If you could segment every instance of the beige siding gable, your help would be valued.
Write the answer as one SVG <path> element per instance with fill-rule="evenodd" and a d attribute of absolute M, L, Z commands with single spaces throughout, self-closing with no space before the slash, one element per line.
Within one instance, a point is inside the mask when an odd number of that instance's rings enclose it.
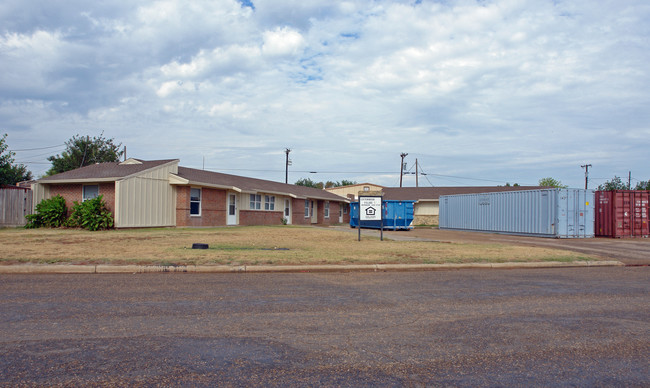
<path fill-rule="evenodd" d="M 153 227 L 176 226 L 176 193 L 169 180 L 170 174 L 177 173 L 178 162 L 166 164 L 123 179 L 116 182 L 116 205 L 115 224 L 116 228 L 140 227 Z"/>

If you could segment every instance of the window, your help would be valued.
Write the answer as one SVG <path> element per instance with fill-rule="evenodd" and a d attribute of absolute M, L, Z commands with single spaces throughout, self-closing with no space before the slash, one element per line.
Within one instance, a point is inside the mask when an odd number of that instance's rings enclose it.
<path fill-rule="evenodd" d="M 261 195 L 250 194 L 250 210 L 260 210 L 261 208 Z"/>
<path fill-rule="evenodd" d="M 330 214 L 330 205 L 329 201 L 326 201 L 324 205 L 324 218 L 329 218 Z"/>
<path fill-rule="evenodd" d="M 309 200 L 305 200 L 305 209 L 304 214 L 305 218 L 309 218 L 310 214 L 310 202 Z"/>
<path fill-rule="evenodd" d="M 83 197 L 82 202 L 88 200 L 93 199 L 99 196 L 99 185 L 86 185 L 88 186 L 83 186 Z"/>
<path fill-rule="evenodd" d="M 190 215 L 199 216 L 201 213 L 201 189 L 197 188 L 191 188 L 190 191 Z"/>
<path fill-rule="evenodd" d="M 275 196 L 271 196 L 265 195 L 265 210 L 274 211 L 275 209 Z"/>

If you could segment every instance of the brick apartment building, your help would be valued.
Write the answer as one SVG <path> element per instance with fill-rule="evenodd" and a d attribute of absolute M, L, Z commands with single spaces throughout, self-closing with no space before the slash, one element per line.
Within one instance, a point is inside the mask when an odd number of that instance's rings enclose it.
<path fill-rule="evenodd" d="M 63 197 L 70 209 L 74 201 L 81 201 L 101 195 L 114 216 L 116 228 L 149 227 L 203 227 L 233 225 L 272 225 L 284 223 L 302 225 L 329 225 L 349 222 L 349 200 L 323 190 L 252 178 L 181 167 L 178 159 L 148 161 L 131 158 L 123 162 L 95 164 L 41 179 L 32 184 L 34 206 L 44 199 L 59 195 Z"/>

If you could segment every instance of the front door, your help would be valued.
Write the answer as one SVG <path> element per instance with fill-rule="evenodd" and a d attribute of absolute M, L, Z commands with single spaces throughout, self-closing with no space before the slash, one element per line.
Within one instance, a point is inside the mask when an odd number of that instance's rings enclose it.
<path fill-rule="evenodd" d="M 227 221 L 227 225 L 237 225 L 237 195 L 235 194 L 229 194 L 228 206 Z"/>
<path fill-rule="evenodd" d="M 310 201 L 311 213 L 311 223 L 314 224 L 318 222 L 318 213 L 317 215 L 318 209 L 317 202 L 313 200 Z"/>
<path fill-rule="evenodd" d="M 285 199 L 284 218 L 285 219 L 287 224 L 291 224 L 291 218 L 292 220 L 291 211 L 291 200 L 289 199 Z"/>

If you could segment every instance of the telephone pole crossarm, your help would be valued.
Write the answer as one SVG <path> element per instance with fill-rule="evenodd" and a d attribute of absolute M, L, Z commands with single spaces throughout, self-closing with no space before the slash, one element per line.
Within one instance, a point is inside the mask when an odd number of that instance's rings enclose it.
<path fill-rule="evenodd" d="M 580 165 L 582 166 L 580 167 L 585 169 L 585 190 L 589 189 L 588 188 L 588 179 L 589 167 L 593 166 L 590 164 L 586 164 L 584 165 Z"/>

